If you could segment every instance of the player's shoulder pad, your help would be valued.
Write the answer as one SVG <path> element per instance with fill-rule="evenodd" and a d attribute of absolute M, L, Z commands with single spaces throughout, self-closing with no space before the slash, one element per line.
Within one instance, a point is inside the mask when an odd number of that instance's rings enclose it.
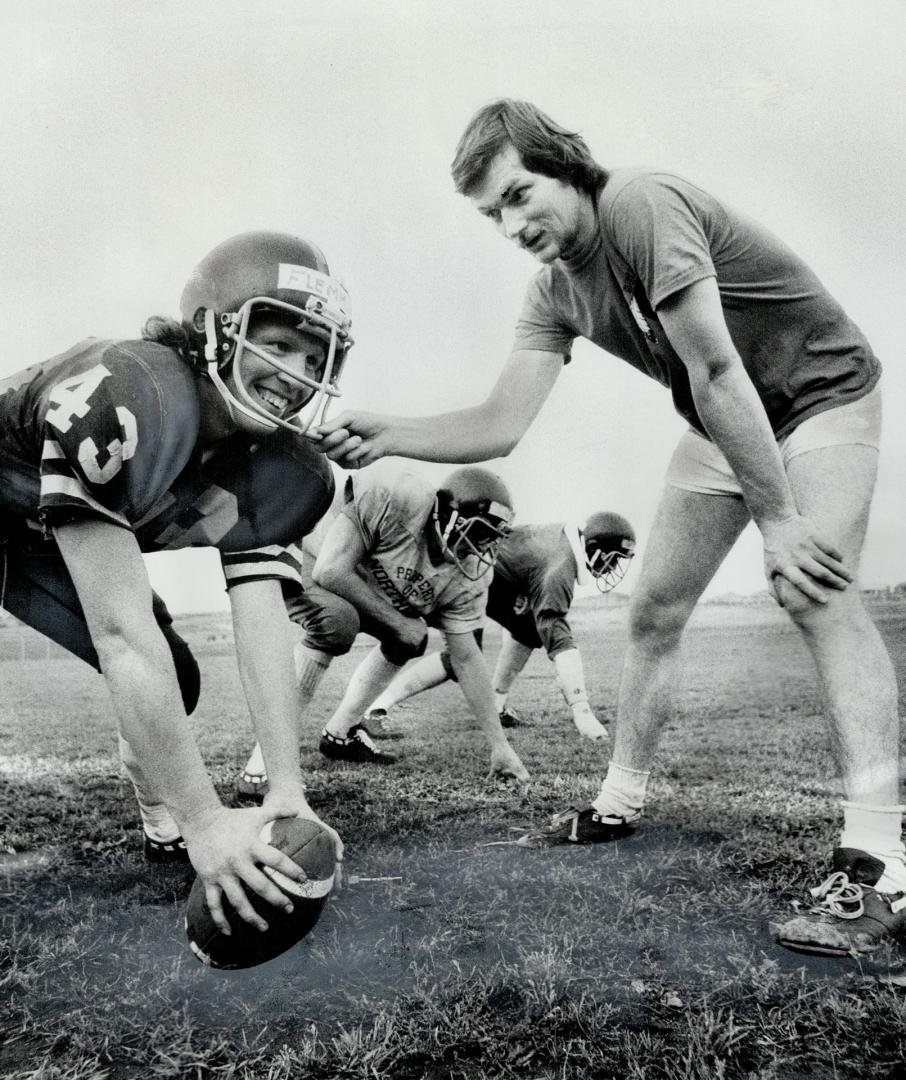
<path fill-rule="evenodd" d="M 173 350 L 152 342 L 88 339 L 49 363 L 40 376 L 40 409 L 44 430 L 44 473 L 77 476 L 103 505 L 133 521 L 148 509 L 183 469 L 197 442 L 200 423 L 200 406 L 195 378 L 187 364 Z M 48 475 L 49 495 L 54 484 Z"/>

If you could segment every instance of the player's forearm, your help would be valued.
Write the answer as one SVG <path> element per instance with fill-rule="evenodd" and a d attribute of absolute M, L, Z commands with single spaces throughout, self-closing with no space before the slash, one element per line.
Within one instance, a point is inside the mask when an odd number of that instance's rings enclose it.
<path fill-rule="evenodd" d="M 763 406 L 751 381 L 741 364 L 733 364 L 710 378 L 692 379 L 693 396 L 701 419 L 710 436 L 727 459 L 740 484 L 747 507 L 759 528 L 791 518 L 797 511 L 778 446 Z"/>
<path fill-rule="evenodd" d="M 272 791 L 287 794 L 300 792 L 303 787 L 299 766 L 298 699 L 293 666 L 291 625 L 286 615 L 279 584 L 275 581 L 241 583 L 230 591 L 237 661 L 244 692 L 264 758 Z"/>
<path fill-rule="evenodd" d="M 492 404 L 486 402 L 480 406 L 427 417 L 397 417 L 389 428 L 390 454 L 421 460 L 454 463 L 473 463 L 506 456 L 514 449 L 527 427 L 515 413 L 505 414 Z"/>
<path fill-rule="evenodd" d="M 355 571 L 353 567 L 332 564 L 324 565 L 319 561 L 313 574 L 315 583 L 349 602 L 359 614 L 395 632 L 405 627 L 411 620 L 396 610 L 386 598 L 372 589 Z"/>
<path fill-rule="evenodd" d="M 220 809 L 221 805 L 191 732 L 183 707 L 169 651 L 157 627 L 148 629 L 149 640 L 142 644 L 112 635 L 96 635 L 95 644 L 123 734 L 158 796 L 168 807 L 185 835 L 191 831 L 193 823 L 205 820 Z"/>

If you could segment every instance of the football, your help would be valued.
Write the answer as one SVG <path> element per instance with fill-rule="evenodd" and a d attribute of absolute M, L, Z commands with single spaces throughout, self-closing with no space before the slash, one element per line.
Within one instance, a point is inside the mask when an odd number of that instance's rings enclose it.
<path fill-rule="evenodd" d="M 261 868 L 280 889 L 292 898 L 293 911 L 288 914 L 270 904 L 257 894 L 247 890 L 252 907 L 268 922 L 268 929 L 262 932 L 241 918 L 224 896 L 222 906 L 233 934 L 224 936 L 210 915 L 201 878 L 196 878 L 190 891 L 185 919 L 185 926 L 190 949 L 203 964 L 219 969 L 232 970 L 252 967 L 273 959 L 292 947 L 312 930 L 319 917 L 334 883 L 336 856 L 334 841 L 322 825 L 307 818 L 279 818 L 267 824 L 261 834 L 265 841 L 288 855 L 305 871 L 306 880 L 296 882 L 267 866 Z"/>

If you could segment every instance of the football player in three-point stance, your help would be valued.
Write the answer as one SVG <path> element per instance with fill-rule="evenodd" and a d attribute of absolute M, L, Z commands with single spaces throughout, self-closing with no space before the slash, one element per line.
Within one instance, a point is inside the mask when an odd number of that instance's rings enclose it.
<path fill-rule="evenodd" d="M 646 798 L 649 771 L 671 704 L 682 634 L 696 603 L 750 519 L 761 531 L 767 587 L 801 633 L 816 666 L 845 796 L 830 873 L 812 889 L 807 910 L 777 928 L 777 942 L 793 950 L 843 956 L 870 951 L 886 940 L 906 937 L 906 849 L 903 845 L 896 679 L 883 642 L 862 602 L 856 579 L 877 473 L 881 423 L 881 365 L 864 335 L 809 267 L 768 229 L 693 183 L 667 170 L 601 167 L 581 137 L 553 121 L 531 103 L 502 98 L 478 110 L 462 135 L 452 167 L 455 186 L 498 231 L 543 264 L 527 290 L 512 352 L 487 400 L 468 409 L 420 418 L 346 412 L 322 427 L 323 449 L 338 461 L 363 466 L 386 454 L 440 461 L 481 461 L 507 454 L 530 426 L 564 367 L 576 337 L 585 338 L 669 388 L 676 409 L 689 425 L 674 453 L 630 608 L 630 638 L 621 681 L 612 760 L 593 805 L 559 814 L 544 835 L 551 841 L 607 842 L 634 831 Z"/>
<path fill-rule="evenodd" d="M 343 504 L 321 540 L 309 583 L 287 591 L 289 616 L 303 628 L 305 637 L 296 649 L 296 672 L 304 711 L 334 657 L 348 652 L 360 629 L 379 640 L 352 675 L 340 705 L 322 731 L 318 748 L 327 758 L 387 765 L 397 760 L 376 747 L 362 719 L 365 708 L 410 659 L 424 654 L 430 625 L 441 630 L 462 691 L 491 747 L 490 774 L 524 780 L 529 774 L 507 740 L 496 712 L 489 674 L 473 632 L 482 624 L 492 568 L 513 516 L 512 499 L 501 479 L 484 468 L 456 468 L 436 489 L 414 470 L 390 462 L 348 477 Z M 238 794 L 257 799 L 269 780 L 259 748 L 255 747 L 237 782 Z"/>
<path fill-rule="evenodd" d="M 207 900 L 218 925 L 225 929 L 223 895 L 249 923 L 264 929 L 242 886 L 285 908 L 290 902 L 259 868 L 264 864 L 296 880 L 302 873 L 292 860 L 259 838 L 265 822 L 287 814 L 317 818 L 305 799 L 296 746 L 292 651 L 280 584 L 298 579 L 299 566 L 289 545 L 311 529 L 330 505 L 334 482 L 329 464 L 303 433 L 338 393 L 338 378 L 350 344 L 347 296 L 315 244 L 284 234 L 258 232 L 232 237 L 198 265 L 181 295 L 182 320 L 149 318 L 140 340 L 85 340 L 60 355 L 0 382 L 0 606 L 104 672 L 118 720 L 121 756 L 136 789 L 149 857 L 158 861 L 187 855 L 205 884 Z M 142 553 L 209 545 L 219 550 L 230 598 L 241 681 L 271 775 L 271 797 L 263 809 L 227 810 L 218 798 L 188 726 L 185 705 L 192 705 L 191 663 L 175 667 L 180 649 L 167 640 L 169 617 L 152 595 Z"/>
<path fill-rule="evenodd" d="M 517 713 L 506 705 L 510 689 L 534 650 L 543 646 L 555 667 L 558 683 L 580 736 L 593 740 L 603 739 L 607 733 L 590 708 L 581 657 L 574 640 L 568 618 L 576 585 L 593 580 L 601 593 L 610 591 L 622 579 L 635 550 L 634 530 L 624 518 L 611 512 L 593 513 L 581 528 L 559 524 L 515 526 L 501 543 L 488 596 L 486 616 L 503 627 L 502 642 L 492 679 L 497 710 L 504 728 L 522 723 Z M 400 734 L 388 713 L 397 703 L 456 676 L 446 651 L 425 656 L 408 666 L 372 704 L 364 719 L 376 736 L 396 737 Z M 475 636 L 481 645 L 481 630 Z"/>

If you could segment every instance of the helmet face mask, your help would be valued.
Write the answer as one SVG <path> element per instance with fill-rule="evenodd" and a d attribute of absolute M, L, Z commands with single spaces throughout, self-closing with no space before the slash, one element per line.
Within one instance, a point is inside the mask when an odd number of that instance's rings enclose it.
<path fill-rule="evenodd" d="M 453 562 L 467 579 L 477 581 L 492 569 L 496 561 L 501 541 L 508 535 L 513 517 L 512 500 L 506 487 L 498 477 L 486 470 L 475 467 L 464 467 L 447 476 L 435 499 L 433 517 L 436 536 L 443 556 Z"/>
<path fill-rule="evenodd" d="M 626 519 L 614 513 L 597 513 L 590 516 L 581 532 L 586 556 L 586 566 L 594 579 L 600 593 L 610 592 L 623 579 L 635 552 L 635 533 Z"/>
<path fill-rule="evenodd" d="M 184 325 L 190 336 L 190 351 L 220 393 L 234 419 L 237 413 L 253 421 L 253 427 L 270 432 L 281 426 L 299 434 L 325 419 L 330 402 L 340 395 L 339 380 L 351 344 L 348 294 L 343 286 L 329 275 L 325 258 L 314 245 L 295 237 L 270 233 L 248 233 L 230 239 L 213 251 L 198 265 L 180 300 Z M 256 345 L 248 336 L 256 315 L 263 311 L 283 316 L 297 329 L 324 341 L 327 351 L 326 361 L 316 376 L 298 370 Z M 246 353 L 257 357 L 294 385 L 307 390 L 301 406 L 294 406 L 287 416 L 278 416 L 263 406 L 249 388 Z"/>

